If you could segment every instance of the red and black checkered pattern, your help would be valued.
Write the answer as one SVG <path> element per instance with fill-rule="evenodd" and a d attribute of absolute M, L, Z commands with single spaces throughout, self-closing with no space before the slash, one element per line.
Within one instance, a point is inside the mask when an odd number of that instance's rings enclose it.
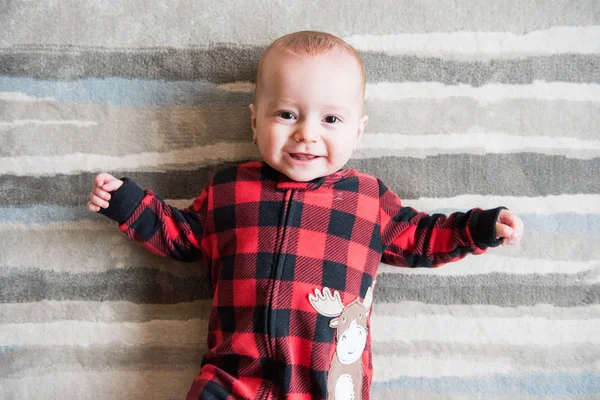
<path fill-rule="evenodd" d="M 469 253 L 482 253 L 487 247 L 499 244 L 494 235 L 494 227 L 499 209 L 484 211 L 477 209 L 448 216 L 423 214 L 402 205 L 399 198 L 378 179 L 352 170 L 342 170 L 332 175 L 309 182 L 293 182 L 264 163 L 255 162 L 218 171 L 188 209 L 178 210 L 167 205 L 151 190 L 144 191 L 129 180 L 113 195 L 110 207 L 102 212 L 121 223 L 119 229 L 154 253 L 186 261 L 204 260 L 210 270 L 214 299 L 209 321 L 208 350 L 204 357 L 200 374 L 193 384 L 188 395 L 188 399 L 318 399 L 327 397 L 327 374 L 335 349 L 335 330 L 329 326 L 331 319 L 318 313 L 308 301 L 309 294 L 325 287 L 339 291 L 344 306 L 359 297 L 362 301 L 373 283 L 380 262 L 413 267 L 430 267 L 457 260 Z M 370 336 L 363 354 L 363 399 L 368 399 L 372 373 Z"/>

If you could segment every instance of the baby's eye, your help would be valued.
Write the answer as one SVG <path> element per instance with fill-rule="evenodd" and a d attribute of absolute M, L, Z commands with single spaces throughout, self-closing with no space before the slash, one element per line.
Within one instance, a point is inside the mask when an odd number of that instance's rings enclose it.
<path fill-rule="evenodd" d="M 294 118 L 294 115 L 290 112 L 283 111 L 285 112 L 279 112 L 279 116 L 284 119 L 288 119 L 289 120 Z"/>
<path fill-rule="evenodd" d="M 334 124 L 338 122 L 339 122 L 339 118 L 335 116 L 328 116 L 326 117 L 325 118 L 325 122 L 329 124 Z"/>

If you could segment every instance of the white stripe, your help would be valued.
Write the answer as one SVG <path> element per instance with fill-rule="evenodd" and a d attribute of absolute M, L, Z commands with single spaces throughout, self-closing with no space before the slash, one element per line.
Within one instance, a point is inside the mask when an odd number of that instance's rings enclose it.
<path fill-rule="evenodd" d="M 454 133 L 439 135 L 410 135 L 390 133 L 376 133 L 364 135 L 358 145 L 358 150 L 353 154 L 353 158 L 369 158 L 380 157 L 384 155 L 380 152 L 365 151 L 364 149 L 373 150 L 383 150 L 390 155 L 415 157 L 422 158 L 442 154 L 453 153 L 470 154 L 535 152 L 544 154 L 563 155 L 569 158 L 590 159 L 600 156 L 600 141 L 563 137 L 535 136 L 531 137 L 511 135 L 506 133 L 485 132 L 481 129 L 474 128 L 472 132 L 466 133 Z"/>
<path fill-rule="evenodd" d="M 480 316 L 488 318 L 542 317 L 547 319 L 568 320 L 575 320 L 600 319 L 600 305 L 596 304 L 585 306 L 563 307 L 540 303 L 533 306 L 502 307 L 495 305 L 473 304 L 466 305 L 458 304 L 436 304 L 411 301 L 403 301 L 394 303 L 374 302 L 373 307 L 374 316 L 415 317 L 419 315 L 448 315 L 456 317 L 476 317 Z M 31 313 L 31 310 L 23 309 L 22 312 Z M 13 308 L 15 314 L 19 308 Z M 106 302 L 110 304 L 117 302 Z"/>
<path fill-rule="evenodd" d="M 464 276 L 481 275 L 493 273 L 501 273 L 513 275 L 548 274 L 574 274 L 596 270 L 600 271 L 600 260 L 582 261 L 561 261 L 530 259 L 507 257 L 501 257 L 490 254 L 486 254 L 485 261 L 476 256 L 463 258 L 460 262 L 451 264 L 453 266 L 442 266 L 433 270 L 426 268 L 403 268 L 380 263 L 379 273 L 386 273 L 408 275 L 421 275 Z"/>
<path fill-rule="evenodd" d="M 503 84 L 488 84 L 478 87 L 463 84 L 455 85 L 447 85 L 437 82 L 392 82 L 368 83 L 366 87 L 365 100 L 393 100 L 416 99 L 444 99 L 460 97 L 473 99 L 479 101 L 481 106 L 510 99 L 528 99 L 551 100 L 582 101 L 600 102 L 600 84 L 589 83 L 585 84 L 560 82 L 547 82 L 537 80 L 530 84 L 517 85 Z M 254 90 L 254 85 L 249 82 L 237 82 L 218 86 L 217 90 L 231 91 L 250 92 Z"/>
<path fill-rule="evenodd" d="M 585 365 L 578 367 L 567 367 L 560 365 L 555 365 L 551 368 L 528 365 L 524 366 L 513 362 L 509 359 L 493 359 L 477 360 L 454 357 L 444 357 L 427 354 L 423 354 L 416 357 L 402 357 L 379 355 L 373 355 L 374 373 L 373 381 L 384 381 L 391 380 L 406 376 L 412 377 L 451 376 L 463 377 L 500 374 L 514 375 L 521 376 L 525 374 L 546 373 L 557 371 L 563 373 L 589 371 L 591 365 Z M 596 361 L 592 368 L 599 371 L 600 361 Z"/>
<path fill-rule="evenodd" d="M 32 102 L 49 101 L 53 102 L 57 100 L 50 97 L 37 97 L 29 95 L 24 93 L 18 92 L 0 92 L 0 101 L 24 102 Z"/>
<path fill-rule="evenodd" d="M 369 100 L 375 99 L 382 100 L 398 100 L 418 98 L 429 99 L 443 99 L 459 97 L 471 98 L 478 101 L 483 105 L 490 103 L 499 102 L 508 99 L 515 99 L 528 98 L 546 100 L 585 101 L 596 102 L 600 101 L 600 84 L 587 84 L 535 81 L 531 84 L 524 85 L 488 84 L 478 87 L 463 84 L 455 85 L 446 85 L 435 82 L 423 82 L 417 83 L 405 82 L 401 83 L 389 82 L 367 84 L 365 98 Z"/>
<path fill-rule="evenodd" d="M 58 156 L 40 156 L 0 157 L 0 173 L 22 176 L 31 175 L 44 176 L 60 174 L 67 174 L 113 170 L 138 170 L 145 171 L 168 170 L 180 170 L 184 167 L 194 168 L 201 164 L 210 165 L 228 161 L 238 161 L 246 159 L 260 157 L 256 148 L 252 143 L 228 143 L 193 147 L 161 153 L 157 152 L 147 152 L 122 156 L 109 156 L 84 153 L 76 153 Z"/>
<path fill-rule="evenodd" d="M 413 207 L 418 210 L 454 209 L 459 210 L 466 210 L 476 207 L 490 209 L 502 205 L 519 214 L 536 214 L 547 215 L 557 213 L 600 214 L 600 195 L 588 194 L 579 194 L 569 195 L 565 194 L 536 197 L 502 196 L 476 195 L 462 195 L 444 198 L 434 198 L 402 199 L 403 206 Z M 166 202 L 178 208 L 182 209 L 189 206 L 193 203 L 193 199 L 167 199 Z"/>
<path fill-rule="evenodd" d="M 250 82 L 246 81 L 240 81 L 236 82 L 223 84 L 217 86 L 217 90 L 228 92 L 251 92 L 255 90 L 255 83 Z"/>
<path fill-rule="evenodd" d="M 221 91 L 230 92 L 238 92 L 249 93 L 255 91 L 255 83 L 247 81 L 237 81 L 232 83 L 222 84 L 217 86 L 216 89 Z"/>
<path fill-rule="evenodd" d="M 511 56 L 565 54 L 595 54 L 600 53 L 600 26 L 557 26 L 542 30 L 534 31 L 523 34 L 517 34 L 506 32 L 474 32 L 470 31 L 454 32 L 409 33 L 389 35 L 356 35 L 344 37 L 344 40 L 360 51 L 371 51 L 384 52 L 388 54 L 411 54 L 423 56 L 441 57 L 467 55 Z"/>
<path fill-rule="evenodd" d="M 212 304 L 212 298 L 187 303 L 165 304 L 140 304 L 122 300 L 104 301 L 61 300 L 43 300 L 38 302 L 20 303 L 0 303 L 0 315 L 4 321 L 15 323 L 31 322 L 35 323 L 50 322 L 56 320 L 75 320 L 101 322 L 115 322 L 147 320 L 151 317 L 177 321 L 183 318 L 187 319 L 193 316 L 201 317 L 208 314 Z M 453 304 L 435 304 L 412 301 L 403 301 L 392 303 L 374 302 L 373 313 L 378 316 L 413 317 L 420 315 L 450 315 L 456 317 L 473 317 L 482 316 L 490 318 L 540 317 L 561 320 L 573 320 L 600 319 L 600 304 L 572 307 L 563 307 L 546 304 L 537 304 L 533 306 L 502 307 L 495 305 L 471 304 L 467 305 Z"/>
<path fill-rule="evenodd" d="M 207 328 L 208 320 L 190 319 L 185 321 L 178 321 L 170 320 L 166 321 L 158 320 L 141 323 L 126 322 L 116 323 L 69 321 L 59 321 L 48 323 L 36 323 L 2 324 L 0 328 L 0 346 L 59 346 L 64 345 L 87 346 L 94 344 L 105 344 L 118 343 L 128 345 L 162 345 L 185 344 L 201 344 L 206 343 Z"/>
<path fill-rule="evenodd" d="M 419 316 L 408 318 L 373 315 L 371 319 L 372 334 L 373 342 L 379 342 L 402 341 L 406 342 L 417 341 L 432 341 L 449 343 L 486 344 L 492 345 L 497 344 L 520 345 L 551 346 L 563 345 L 570 343 L 589 343 L 600 344 L 600 323 L 596 320 L 551 320 L 543 318 L 530 317 L 510 318 L 458 318 L 447 315 L 437 315 Z"/>
<path fill-rule="evenodd" d="M 406 318 L 399 316 L 381 316 L 373 315 L 371 319 L 373 342 L 410 341 L 433 341 L 449 343 L 529 345 L 546 346 L 589 343 L 600 344 L 600 323 L 596 320 L 560 320 L 535 317 L 501 318 L 460 318 L 450 315 L 422 315 Z M 0 346 L 40 346 L 65 345 L 86 346 L 97 344 L 121 343 L 127 345 L 149 345 L 200 344 L 205 342 L 207 331 L 207 320 L 199 319 L 192 319 L 185 321 L 153 321 L 141 323 L 126 322 L 116 323 L 69 321 L 59 321 L 47 323 L 2 324 L 0 331 Z"/>
<path fill-rule="evenodd" d="M 23 119 L 24 120 L 4 121 L 0 121 L 0 129 L 4 129 L 16 127 L 20 126 L 35 125 L 49 126 L 54 125 L 72 125 L 78 127 L 86 127 L 95 126 L 99 124 L 95 121 L 66 120 L 45 120 Z"/>
<path fill-rule="evenodd" d="M 450 209 L 467 210 L 476 207 L 487 209 L 498 207 L 498 205 L 502 205 L 519 214 L 532 214 L 545 215 L 557 213 L 596 214 L 600 213 L 600 195 L 592 194 L 578 194 L 568 195 L 552 195 L 536 197 L 505 196 L 479 195 L 462 195 L 446 198 L 424 198 L 403 200 L 403 205 L 412 207 L 418 210 Z"/>

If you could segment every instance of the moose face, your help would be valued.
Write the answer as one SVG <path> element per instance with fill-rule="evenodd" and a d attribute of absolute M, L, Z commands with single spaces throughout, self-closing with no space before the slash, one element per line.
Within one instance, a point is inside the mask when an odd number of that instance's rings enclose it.
<path fill-rule="evenodd" d="M 337 351 L 338 358 L 342 364 L 350 364 L 356 361 L 360 358 L 365 347 L 367 338 L 366 311 L 363 305 L 356 300 L 348 305 L 340 317 L 333 319 L 330 323 L 330 327 L 337 327 L 337 336 L 338 338 Z"/>

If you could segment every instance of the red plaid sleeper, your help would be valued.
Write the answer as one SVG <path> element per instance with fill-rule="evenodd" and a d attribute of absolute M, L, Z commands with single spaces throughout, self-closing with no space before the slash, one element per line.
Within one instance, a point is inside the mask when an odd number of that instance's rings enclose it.
<path fill-rule="evenodd" d="M 188 394 L 188 399 L 308 399 L 339 398 L 368 399 L 372 375 L 371 342 L 369 327 L 373 285 L 380 262 L 407 267 L 432 267 L 458 260 L 470 253 L 478 254 L 501 242 L 495 238 L 495 223 L 500 209 L 486 210 L 474 209 L 464 213 L 428 215 L 403 206 L 399 198 L 378 179 L 349 169 L 308 182 L 294 182 L 260 161 L 218 171 L 188 209 L 180 210 L 167 205 L 151 190 L 142 191 L 131 179 L 112 195 L 110 207 L 101 212 L 120 223 L 119 229 L 154 253 L 186 261 L 203 260 L 209 269 L 214 297 L 209 320 L 208 349 L 203 358 L 202 367 Z"/>

